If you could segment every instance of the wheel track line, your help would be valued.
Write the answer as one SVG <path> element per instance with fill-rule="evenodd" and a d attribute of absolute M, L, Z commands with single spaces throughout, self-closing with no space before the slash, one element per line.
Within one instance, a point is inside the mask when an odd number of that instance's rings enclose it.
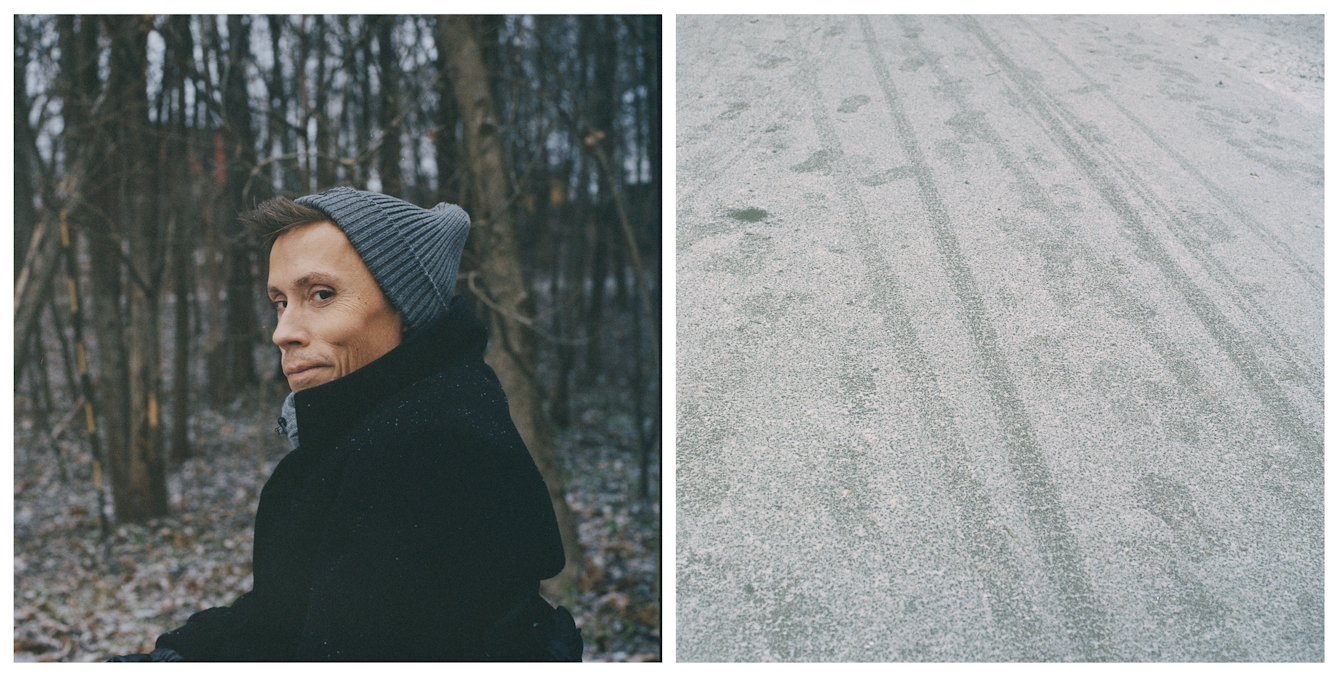
<path fill-rule="evenodd" d="M 1147 306 L 1116 279 L 1110 272 L 1107 265 L 1076 237 L 1070 220 L 1054 203 L 1032 174 L 1018 161 L 996 130 L 982 119 L 978 128 L 986 142 L 992 146 L 1001 163 L 1027 189 L 1028 197 L 1038 200 L 1050 226 L 1058 231 L 1063 247 L 1083 259 L 1099 280 L 1099 286 L 1116 303 L 1126 308 L 1127 319 L 1137 327 L 1143 338 L 1163 359 L 1178 385 L 1179 395 L 1176 400 L 1178 415 L 1182 420 L 1193 420 L 1197 416 L 1209 419 L 1226 419 L 1224 406 L 1208 397 L 1206 387 L 1196 366 L 1190 362 L 1149 319 L 1143 311 Z M 931 67 L 946 93 L 963 113 L 974 112 L 959 91 L 951 86 L 952 78 L 920 39 L 908 40 Z M 1177 589 L 1185 590 L 1184 580 L 1176 577 Z M 898 17 L 898 22 L 904 26 L 912 24 L 911 20 Z M 1239 635 L 1227 628 L 1235 642 L 1239 643 Z M 1183 402 L 1192 402 L 1192 406 L 1185 406 Z"/>
<path fill-rule="evenodd" d="M 991 598 L 990 609 L 998 627 L 1009 636 L 1009 644 L 1031 659 L 1043 655 L 1037 642 L 1043 632 L 1029 597 L 1018 582 L 1020 577 L 1008 536 L 998 524 L 1004 519 L 994 508 L 984 485 L 972 475 L 964 463 L 969 451 L 953 421 L 952 411 L 938 385 L 937 377 L 920 342 L 903 298 L 899 277 L 879 252 L 880 243 L 872 234 L 872 222 L 852 180 L 853 176 L 834 125 L 824 106 L 814 67 L 803 46 L 797 28 L 790 23 L 790 40 L 798 57 L 796 79 L 801 98 L 807 99 L 821 148 L 836 158 L 833 164 L 833 183 L 852 224 L 848 231 L 856 241 L 868 284 L 875 290 L 873 308 L 881 314 L 890 331 L 889 338 L 897 353 L 906 356 L 897 363 L 918 396 L 912 398 L 925 435 L 937 451 L 932 461 L 946 481 L 961 521 L 964 547 Z M 870 519 L 871 528 L 882 529 Z"/>
<path fill-rule="evenodd" d="M 1200 313 L 1200 319 L 1247 381 L 1272 418 L 1278 431 L 1298 442 L 1308 451 L 1318 448 L 1319 454 L 1308 452 L 1304 460 L 1312 465 L 1322 457 L 1322 429 L 1308 423 L 1252 346 L 1250 337 L 1238 330 L 1205 292 L 1200 289 L 1138 218 L 1140 229 L 1134 229 L 1140 247 L 1149 242 L 1165 256 L 1157 259 L 1159 267 L 1164 261 L 1183 277 L 1182 281 L 1201 295 L 1202 303 L 1187 301 L 1196 314 L 1203 309 L 1222 330 L 1221 336 L 1214 332 L 1215 326 Z M 1122 180 L 1134 194 L 1146 204 L 1150 212 L 1165 217 L 1167 230 L 1175 234 L 1172 222 L 1183 228 L 1183 223 L 1127 163 L 1105 149 L 1093 138 L 1091 128 L 1054 96 L 1038 85 L 1034 88 L 1076 132 L 1096 158 L 1108 164 L 1116 179 Z M 1311 363 L 1278 327 L 1279 338 L 1268 329 L 1277 325 L 1267 313 L 1261 310 L 1254 312 L 1242 306 L 1237 298 L 1230 298 L 1248 319 L 1253 320 L 1260 333 L 1279 359 L 1301 374 L 1304 388 L 1322 404 L 1323 396 L 1322 383 L 1315 384 L 1313 377 L 1306 377 L 1304 368 L 1287 357 L 1287 351 L 1297 354 L 1303 362 Z M 1254 309 L 1259 307 L 1248 292 L 1236 287 L 1234 277 L 1228 272 L 1224 273 L 1233 283 L 1225 284 L 1206 269 L 1213 281 L 1225 287 L 1234 288 Z M 1207 267 L 1196 248 L 1186 245 L 1186 249 Z M 1226 340 L 1234 349 L 1222 344 Z M 1214 257 L 1213 262 L 1225 269 Z"/>
<path fill-rule="evenodd" d="M 1039 117 L 1051 136 L 1089 179 L 1102 197 L 1124 223 L 1134 241 L 1145 256 L 1159 268 L 1163 276 L 1181 295 L 1219 347 L 1242 375 L 1251 389 L 1269 411 L 1279 431 L 1297 441 L 1311 459 L 1322 457 L 1322 433 L 1309 424 L 1291 402 L 1284 391 L 1271 376 L 1245 338 L 1230 323 L 1222 312 L 1179 266 L 1148 229 L 1141 217 L 1116 183 L 1066 127 L 1062 108 L 1051 101 L 989 37 L 974 17 L 963 17 L 964 29 L 976 38 L 994 58 L 996 64 L 1016 86 L 1017 90 Z"/>
<path fill-rule="evenodd" d="M 1133 123 L 1156 145 L 1165 152 L 1202 185 L 1257 237 L 1295 269 L 1305 282 L 1315 291 L 1323 294 L 1323 271 L 1319 270 L 1296 255 L 1289 245 L 1271 232 L 1224 189 L 1207 177 L 1185 157 L 1157 134 L 1143 121 L 1126 108 L 1079 66 L 1040 33 L 1023 17 L 1016 17 L 1027 29 L 1059 57 L 1090 86 L 1097 91 L 1123 115 Z"/>
<path fill-rule="evenodd" d="M 1322 370 L 1308 355 L 1301 351 L 1271 315 L 1211 251 L 1193 245 L 1188 239 L 1189 225 L 1154 192 L 1122 159 L 1105 150 L 1092 138 L 1091 131 L 1055 97 L 1047 94 L 1054 106 L 1076 131 L 1087 141 L 1090 148 L 1108 162 L 1151 210 L 1158 213 L 1166 223 L 1168 229 L 1188 252 L 1204 267 L 1205 271 L 1214 282 L 1233 293 L 1231 300 L 1255 325 L 1268 345 L 1286 365 L 1299 372 L 1304 386 L 1311 395 L 1322 401 Z M 1160 140 L 1135 117 L 1121 108 L 1122 113 L 1142 128 L 1157 145 L 1169 153 L 1175 152 L 1161 144 Z M 1061 53 L 1032 27 L 1025 23 L 1026 28 L 1042 40 L 1053 51 L 1063 57 Z M 1265 241 L 1282 259 L 1283 263 L 1295 267 L 1294 263 L 1286 260 L 1287 256 Z M 1197 172 L 1183 157 L 1176 157 L 1181 166 Z M 1096 89 L 1096 84 L 1079 71 L 1086 81 Z M 1301 271 L 1301 276 L 1309 282 L 1315 282 Z M 1101 90 L 1108 100 L 1118 106 L 1105 91 Z M 1209 180 L 1199 174 L 1201 182 Z"/>
<path fill-rule="evenodd" d="M 1134 324 L 1146 342 L 1161 356 L 1178 383 L 1183 400 L 1196 402 L 1195 410 L 1181 417 L 1204 420 L 1226 420 L 1230 417 L 1221 401 L 1208 394 L 1210 390 L 1197 366 L 1151 319 L 1148 306 L 1107 271 L 1108 266 L 1073 232 L 1071 220 L 1051 200 L 1048 193 L 1013 155 L 997 132 L 986 123 L 982 123 L 985 140 L 993 146 L 1000 160 L 1029 191 L 1028 197 L 1036 199 L 1061 235 L 1063 246 L 1077 255 L 1097 274 L 1102 290 L 1108 293 L 1114 302 L 1125 309 L 1122 318 Z M 950 85 L 950 77 L 941 65 L 935 64 L 933 69 L 962 112 L 970 112 L 963 98 Z M 1263 444 L 1263 440 L 1251 432 L 1245 443 Z M 1227 434 L 1236 434 L 1229 430 L 1223 430 Z M 927 54 L 921 45 L 921 54 Z M 1003 86 L 1012 90 L 1005 81 Z"/>
<path fill-rule="evenodd" d="M 1092 132 L 1083 121 L 1066 109 L 1041 88 L 1037 87 L 1040 93 L 1056 110 L 1058 114 L 1079 137 L 1087 141 L 1089 149 L 1103 161 L 1108 163 L 1118 178 L 1123 179 L 1136 196 L 1143 200 L 1147 205 L 1150 211 L 1171 214 L 1170 209 L 1161 202 L 1153 202 L 1154 197 L 1149 196 L 1150 191 L 1145 184 L 1134 176 L 1126 164 L 1103 150 L 1097 140 L 1092 136 Z M 1223 348 L 1232 364 L 1247 377 L 1247 382 L 1257 395 L 1267 411 L 1268 416 L 1273 418 L 1277 432 L 1294 440 L 1299 440 L 1302 446 L 1308 447 L 1314 443 L 1315 436 L 1323 437 L 1321 432 L 1314 431 L 1310 437 L 1298 436 L 1297 431 L 1297 425 L 1288 422 L 1284 411 L 1281 415 L 1277 405 L 1278 399 L 1267 394 L 1260 394 L 1258 384 L 1251 378 L 1252 374 L 1263 374 L 1274 385 L 1275 393 L 1282 395 L 1282 407 L 1291 407 L 1290 400 L 1286 398 L 1286 392 L 1272 380 L 1268 370 L 1264 368 L 1262 360 L 1254 355 L 1251 369 L 1244 368 L 1233 351 Z M 1164 249 L 1160 250 L 1166 255 L 1159 259 L 1150 254 L 1146 246 L 1149 241 L 1154 245 L 1158 244 L 1155 238 L 1143 228 L 1141 234 L 1137 228 L 1129 227 L 1134 233 L 1133 239 L 1146 256 L 1162 269 L 1164 276 L 1170 277 L 1162 266 L 1168 264 L 1178 271 L 1178 266 Z M 1046 118 L 1037 102 L 1031 101 L 1032 117 L 1042 124 L 1050 134 L 1052 139 L 1073 158 L 1070 149 L 1054 130 L 1049 127 L 1054 118 Z M 1214 331 L 1208 320 L 1204 319 L 1202 303 L 1197 302 L 1192 298 L 1185 295 L 1182 287 L 1176 287 L 1186 298 L 1186 303 L 1196 314 L 1209 332 L 1220 345 L 1219 337 Z M 1216 313 L 1219 323 L 1229 330 L 1235 328 L 1226 320 L 1225 315 L 1208 300 L 1212 312 Z M 1271 346 L 1279 353 L 1280 358 L 1294 368 L 1298 368 L 1296 364 L 1289 361 L 1282 353 L 1282 348 L 1274 341 Z M 1234 341 L 1236 345 L 1244 345 L 1246 350 L 1249 350 L 1247 339 L 1237 331 Z M 1316 459 L 1315 454 L 1310 454 L 1302 461 L 1312 466 Z M 1309 387 L 1310 392 L 1322 401 L 1322 392 Z M 1299 414 L 1292 407 L 1293 421 L 1301 421 Z M 1024 96 L 1028 95 L 1020 86 L 1011 88 Z M 1125 220 L 1126 214 L 1115 206 L 1116 214 Z M 1125 205 L 1134 218 L 1138 217 L 1126 200 Z M 1187 275 L 1180 271 L 1186 282 L 1193 286 Z M 1099 180 L 1093 179 L 1099 189 L 1102 184 Z M 1258 435 L 1251 434 L 1251 439 L 1259 440 Z M 988 60 L 989 56 L 981 51 L 977 51 Z M 1251 315 L 1250 311 L 1242 307 L 1247 316 Z M 1214 281 L 1225 286 L 1221 281 L 1214 277 Z M 1212 276 L 1212 270 L 1207 270 L 1208 275 Z M 1255 355 L 1251 349 L 1248 354 Z M 1207 298 L 1206 294 L 1202 294 L 1202 298 Z M 1239 301 L 1234 300 L 1239 308 Z M 1062 124 L 1057 128 L 1064 129 Z M 1303 421 L 1299 426 L 1304 427 Z M 1139 218 L 1140 228 L 1142 222 Z M 1173 229 L 1168 226 L 1168 231 Z"/>
<path fill-rule="evenodd" d="M 1178 226 L 1167 228 L 1202 266 L 1211 280 L 1228 292 L 1229 299 L 1255 327 L 1260 338 L 1276 357 L 1299 376 L 1302 385 L 1309 394 L 1322 402 L 1323 397 L 1322 370 L 1298 348 L 1286 333 L 1250 293 L 1244 289 L 1222 262 L 1210 253 L 1193 247 L 1176 233 L 1176 229 L 1186 229 L 1183 220 L 1122 160 L 1112 155 L 1097 151 L 1115 170 L 1115 174 L 1124 181 L 1153 214 L 1160 216 L 1167 224 Z"/>
<path fill-rule="evenodd" d="M 842 499 L 837 499 L 833 490 L 823 491 L 820 504 L 833 518 L 842 541 L 853 542 L 867 538 L 874 543 L 887 542 L 888 536 L 878 536 L 888 531 L 869 515 L 879 507 L 868 499 L 873 490 L 867 474 L 859 471 L 861 466 L 869 466 L 875 461 L 869 460 L 868 441 L 849 435 L 826 456 L 823 464 L 814 465 L 814 470 L 829 483 L 831 488 L 844 487 L 850 489 L 850 494 Z M 858 394 L 859 384 L 852 385 L 850 376 L 867 376 L 867 362 L 860 360 L 860 354 L 849 349 L 849 344 L 838 348 L 838 361 L 842 376 L 840 386 L 843 396 Z M 868 406 L 858 406 L 848 414 L 853 426 L 868 425 Z M 795 75 L 788 78 L 792 85 L 787 88 L 776 88 L 786 102 L 798 101 L 803 98 L 794 85 Z M 992 592 L 1016 599 L 1018 595 L 1000 587 L 988 587 Z M 746 51 L 755 56 L 761 53 L 746 41 L 740 44 Z M 850 620 L 847 616 L 845 623 L 833 626 L 841 630 L 849 629 Z M 864 537 L 857 532 L 861 526 L 866 529 Z M 1038 628 L 1030 632 L 1034 635 L 1041 633 Z M 973 563 L 974 569 L 979 569 L 981 564 Z M 792 105 L 781 110 L 792 111 Z M 795 54 L 802 53 L 803 49 L 796 49 Z M 763 624 L 775 624 L 770 619 Z M 837 188 L 851 188 L 848 184 Z"/>
<path fill-rule="evenodd" d="M 1187 356 L 1151 319 L 1151 307 L 1125 286 L 1111 270 L 1109 265 L 1084 243 L 1073 228 L 1072 221 L 1052 200 L 1049 193 L 1016 157 L 1000 134 L 982 118 L 978 128 L 985 142 L 991 146 L 1000 162 L 1023 187 L 1027 198 L 1039 205 L 1049 225 L 1058 235 L 1052 242 L 1084 262 L 1098 282 L 1098 287 L 1120 311 L 1114 318 L 1134 324 L 1142 338 L 1162 359 L 1177 382 L 1181 396 L 1178 401 L 1195 401 L 1192 410 L 1179 412 L 1182 419 L 1208 418 L 1226 419 L 1226 407 L 1207 395 L 1208 389 L 1198 368 Z M 914 45 L 941 83 L 944 91 L 964 114 L 975 112 L 958 90 L 951 86 L 954 82 L 951 76 L 919 39 L 907 41 Z M 922 31 L 912 20 L 898 17 L 898 21 L 913 30 Z"/>
<path fill-rule="evenodd" d="M 952 224 L 895 87 L 878 49 L 872 24 L 866 15 L 860 17 L 867 53 L 891 115 L 897 137 L 913 173 L 929 217 L 928 224 L 953 291 L 962 305 L 963 316 L 982 366 L 995 417 L 1005 437 L 1009 465 L 1027 509 L 1030 526 L 1037 535 L 1038 549 L 1047 575 L 1063 602 L 1064 622 L 1083 659 L 1094 660 L 1108 658 L 1106 615 L 1082 566 L 1077 544 L 1027 413 L 976 284 L 952 228 Z"/>
<path fill-rule="evenodd" d="M 1136 324 L 1163 357 L 1179 382 L 1185 383 L 1185 387 L 1193 393 L 1192 397 L 1200 401 L 1199 419 L 1229 419 L 1228 410 L 1222 402 L 1209 394 L 1210 389 L 1202 377 L 1197 366 L 1174 344 L 1143 310 L 1148 309 L 1134 298 L 1126 296 L 1121 299 L 1129 304 L 1132 311 L 1128 319 Z M 1261 435 L 1253 426 L 1247 426 L 1243 429 L 1223 429 L 1233 445 L 1242 449 L 1255 449 L 1275 444 L 1275 430 L 1270 430 Z M 1294 502 L 1293 509 L 1314 510 L 1313 502 Z M 1096 269 L 1105 263 L 1088 261 Z M 1039 122 L 1040 118 L 1033 112 L 1028 115 Z M 1119 291 L 1112 281 L 1110 291 Z M 1004 87 L 1015 90 L 1005 82 Z M 1314 471 L 1313 465 L 1309 470 Z"/>

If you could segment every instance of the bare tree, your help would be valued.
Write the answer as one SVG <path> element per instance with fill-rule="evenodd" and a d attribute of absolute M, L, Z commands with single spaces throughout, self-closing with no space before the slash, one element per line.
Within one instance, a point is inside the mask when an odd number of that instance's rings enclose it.
<path fill-rule="evenodd" d="M 36 195 L 32 179 L 33 165 L 36 159 L 33 155 L 33 133 L 29 120 L 31 102 L 26 90 L 26 71 L 29 60 L 28 41 L 22 33 L 22 24 L 16 20 L 14 39 L 15 52 L 14 65 L 14 144 L 15 158 L 14 191 L 15 206 L 14 221 L 16 243 L 27 244 L 31 238 L 37 222 L 34 200 Z M 15 274 L 19 273 L 24 263 L 25 249 L 21 246 L 15 246 Z M 16 346 L 22 343 L 16 338 Z"/>
<path fill-rule="evenodd" d="M 190 166 L 193 152 L 186 94 L 186 82 L 195 76 L 194 45 L 189 16 L 178 15 L 167 18 L 165 26 L 164 97 L 169 101 L 168 114 L 159 118 L 167 132 L 164 174 L 169 182 L 165 193 L 173 207 L 169 219 L 170 245 L 169 268 L 171 272 L 173 304 L 172 416 L 170 454 L 173 461 L 182 462 L 190 456 L 189 434 L 190 370 L 191 345 L 190 310 L 194 286 L 194 238 L 197 220 Z"/>
<path fill-rule="evenodd" d="M 247 91 L 246 66 L 250 59 L 250 18 L 231 14 L 227 19 L 228 53 L 224 68 L 223 108 L 226 161 L 226 187 L 218 221 L 222 233 L 225 258 L 227 301 L 223 324 L 223 336 L 215 362 L 217 366 L 210 376 L 222 380 L 223 389 L 215 392 L 229 399 L 248 389 L 257 379 L 253 350 L 260 337 L 255 306 L 256 289 L 251 246 L 245 241 L 245 232 L 237 218 L 240 212 L 270 196 L 269 184 L 253 179 L 253 170 L 256 166 L 256 141 Z"/>
<path fill-rule="evenodd" d="M 439 45 L 446 51 L 445 61 L 462 118 L 465 153 L 470 170 L 468 180 L 473 209 L 473 225 L 470 245 L 484 291 L 498 309 L 487 313 L 492 337 L 486 355 L 507 394 L 511 415 L 547 483 L 562 535 L 568 563 L 561 577 L 569 581 L 578 578 L 584 557 L 575 527 L 575 518 L 566 502 L 564 478 L 556 457 L 534 374 L 533 335 L 516 318 L 532 316 L 533 308 L 516 246 L 515 226 L 510 213 L 511 185 L 503 158 L 496 110 L 489 84 L 490 75 L 484 64 L 477 37 L 479 28 L 472 17 L 439 17 L 438 26 Z"/>
<path fill-rule="evenodd" d="M 400 89 L 400 69 L 392 36 L 395 18 L 386 16 L 372 18 L 376 37 L 380 93 L 378 99 L 382 137 L 380 146 L 378 172 L 383 193 L 402 196 L 404 190 L 400 167 L 402 148 L 400 136 L 401 132 Z"/>

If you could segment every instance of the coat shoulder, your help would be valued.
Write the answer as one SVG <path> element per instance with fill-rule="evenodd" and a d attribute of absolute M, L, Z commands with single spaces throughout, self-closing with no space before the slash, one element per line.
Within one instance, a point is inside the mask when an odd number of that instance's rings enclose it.
<path fill-rule="evenodd" d="M 561 570 L 565 558 L 546 484 L 511 419 L 505 396 L 492 370 L 480 361 L 456 364 L 414 383 L 380 406 L 345 441 L 341 494 L 351 514 L 398 514 L 387 522 L 397 528 L 416 527 L 425 533 L 438 533 L 440 542 L 469 542 L 494 567 L 513 567 L 522 560 L 531 579 L 544 579 Z"/>
<path fill-rule="evenodd" d="M 490 368 L 480 361 L 458 363 L 414 383 L 389 400 L 368 417 L 360 434 L 353 435 L 374 447 L 406 445 L 425 451 L 446 447 L 457 453 L 480 452 L 521 441 L 511 418 L 505 394 Z"/>
<path fill-rule="evenodd" d="M 535 492 L 547 500 L 547 490 L 525 444 L 511 418 L 507 400 L 494 373 L 481 359 L 458 362 L 419 380 L 382 404 L 343 440 L 347 459 L 344 476 L 390 479 L 403 486 L 453 486 L 471 493 L 485 490 L 498 498 L 517 492 Z"/>

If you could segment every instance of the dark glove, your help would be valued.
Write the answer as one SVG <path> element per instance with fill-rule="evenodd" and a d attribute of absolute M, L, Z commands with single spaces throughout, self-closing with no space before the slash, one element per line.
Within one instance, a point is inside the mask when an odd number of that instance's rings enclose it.
<path fill-rule="evenodd" d="M 553 629 L 545 646 L 552 661 L 559 662 L 582 662 L 583 650 L 583 640 L 579 629 L 575 626 L 574 619 L 567 609 L 559 605 L 552 612 L 551 616 L 553 625 Z"/>
<path fill-rule="evenodd" d="M 561 606 L 554 608 L 535 591 L 526 594 L 484 634 L 481 641 L 482 649 L 474 659 L 478 661 L 557 662 L 582 660 L 583 639 L 569 611 Z"/>
<path fill-rule="evenodd" d="M 157 649 L 148 654 L 138 654 L 115 656 L 106 661 L 110 662 L 173 662 L 184 661 L 184 658 L 174 650 L 170 649 Z"/>

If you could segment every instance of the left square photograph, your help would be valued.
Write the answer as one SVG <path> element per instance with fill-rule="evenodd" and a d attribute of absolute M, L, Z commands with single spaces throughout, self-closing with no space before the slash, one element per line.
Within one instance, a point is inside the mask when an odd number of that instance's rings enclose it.
<path fill-rule="evenodd" d="M 662 657 L 662 73 L 660 16 L 410 16 L 18 15 L 14 17 L 14 661 L 659 661 Z"/>

